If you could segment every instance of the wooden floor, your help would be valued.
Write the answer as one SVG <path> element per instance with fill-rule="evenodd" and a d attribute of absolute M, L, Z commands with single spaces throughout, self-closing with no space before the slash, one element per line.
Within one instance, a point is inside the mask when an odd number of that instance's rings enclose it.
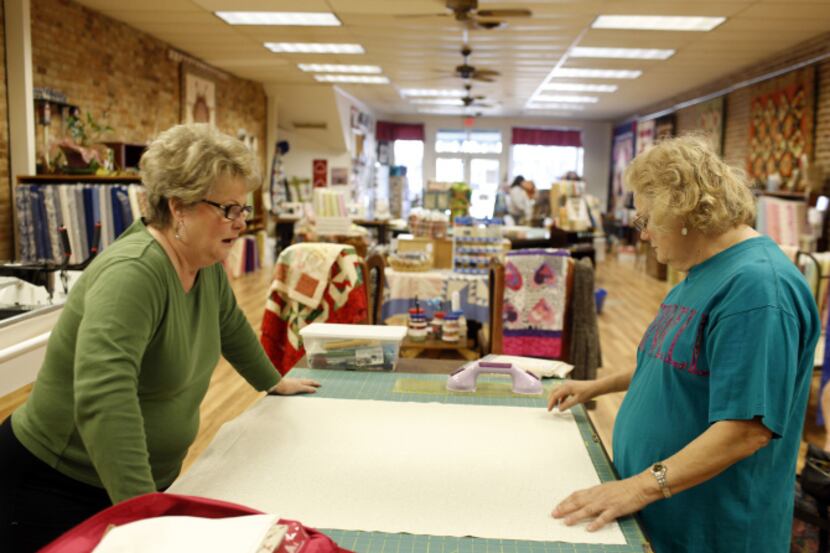
<path fill-rule="evenodd" d="M 641 268 L 608 260 L 599 264 L 595 286 L 605 288 L 608 293 L 599 321 L 604 367 L 600 369 L 600 376 L 609 372 L 632 367 L 635 363 L 636 349 L 642 335 L 659 308 L 660 302 L 668 291 L 668 285 L 644 274 Z M 254 390 L 222 359 L 213 375 L 207 396 L 201 408 L 202 423 L 198 436 L 185 461 L 185 471 L 204 450 L 223 423 L 237 416 L 262 395 Z M 238 302 L 254 328 L 259 330 L 270 279 L 269 271 L 261 271 L 233 281 L 233 286 Z M 614 419 L 623 397 L 621 393 L 600 397 L 591 415 L 599 434 L 609 453 Z M 30 386 L 0 399 L 0 421 L 26 399 Z M 822 445 L 824 440 L 824 430 L 808 423 L 805 434 L 811 442 Z M 814 386 L 811 408 L 814 413 L 816 394 Z M 808 413 L 808 422 L 814 418 L 813 413 Z"/>

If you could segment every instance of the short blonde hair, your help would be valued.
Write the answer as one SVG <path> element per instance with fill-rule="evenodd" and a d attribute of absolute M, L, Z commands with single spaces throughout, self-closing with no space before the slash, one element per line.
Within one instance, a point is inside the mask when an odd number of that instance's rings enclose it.
<path fill-rule="evenodd" d="M 670 219 L 680 219 L 685 226 L 693 228 L 706 235 L 714 236 L 743 224 L 753 224 L 755 216 L 755 199 L 742 173 L 726 164 L 713 150 L 709 141 L 701 135 L 686 135 L 681 137 L 663 140 L 636 157 L 625 171 L 625 186 L 651 204 L 650 220 L 656 228 L 664 228 Z"/>
<path fill-rule="evenodd" d="M 255 156 L 242 142 L 217 130 L 209 124 L 188 124 L 175 126 L 161 133 L 148 147 L 139 163 L 141 179 L 148 192 L 148 221 L 164 227 L 168 226 L 172 219 L 167 199 L 177 198 L 187 205 L 195 204 L 210 194 L 217 182 L 224 177 L 243 178 L 248 192 L 260 187 L 261 179 Z"/>

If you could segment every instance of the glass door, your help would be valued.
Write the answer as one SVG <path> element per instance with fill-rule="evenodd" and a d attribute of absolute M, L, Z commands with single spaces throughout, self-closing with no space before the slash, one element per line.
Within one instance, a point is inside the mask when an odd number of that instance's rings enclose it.
<path fill-rule="evenodd" d="M 495 198 L 499 186 L 500 162 L 498 158 L 492 158 L 472 157 L 469 163 L 469 182 L 472 189 L 472 200 L 470 212 L 472 216 L 481 218 L 492 216 L 495 203 Z"/>
<path fill-rule="evenodd" d="M 436 181 L 441 182 L 466 182 L 466 160 L 460 157 L 440 157 L 436 159 Z"/>

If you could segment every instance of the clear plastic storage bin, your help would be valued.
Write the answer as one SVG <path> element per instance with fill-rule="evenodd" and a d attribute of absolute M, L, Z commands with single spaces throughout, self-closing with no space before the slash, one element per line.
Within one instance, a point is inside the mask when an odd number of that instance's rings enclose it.
<path fill-rule="evenodd" d="M 395 370 L 401 343 L 408 329 L 402 326 L 364 325 L 314 323 L 300 330 L 300 334 L 303 340 L 309 367 L 315 369 L 335 369 L 389 371 Z"/>

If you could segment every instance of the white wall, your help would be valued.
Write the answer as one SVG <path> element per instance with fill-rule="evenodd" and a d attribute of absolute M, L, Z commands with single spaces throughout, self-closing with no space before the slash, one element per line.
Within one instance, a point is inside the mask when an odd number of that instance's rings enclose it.
<path fill-rule="evenodd" d="M 543 127 L 577 129 L 581 130 L 584 150 L 584 175 L 587 191 L 601 200 L 601 205 L 606 205 L 609 180 L 612 124 L 608 122 L 527 118 L 480 117 L 475 119 L 472 129 L 491 130 L 501 130 L 504 147 L 501 156 L 501 178 L 505 180 L 510 173 L 510 144 L 512 127 Z M 435 178 L 435 139 L 438 129 L 463 129 L 463 117 L 457 116 L 384 115 L 379 119 L 398 122 L 421 123 L 425 124 L 424 171 L 424 180 Z"/>
<path fill-rule="evenodd" d="M 317 159 L 328 159 L 329 176 L 327 182 L 331 183 L 330 171 L 332 167 L 342 167 L 351 168 L 351 157 L 348 151 L 342 150 L 336 150 L 321 142 L 310 138 L 306 135 L 279 128 L 279 139 L 289 141 L 290 151 L 282 157 L 284 172 L 289 180 L 293 177 L 312 179 L 312 160 Z"/>

